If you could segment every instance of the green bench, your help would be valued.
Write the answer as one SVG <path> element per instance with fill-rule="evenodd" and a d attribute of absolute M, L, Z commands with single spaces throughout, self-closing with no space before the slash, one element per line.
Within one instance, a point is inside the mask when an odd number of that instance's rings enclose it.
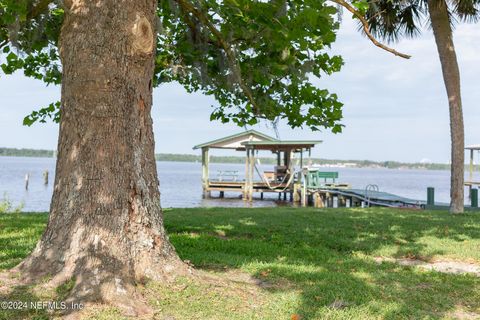
<path fill-rule="evenodd" d="M 306 177 L 307 181 L 307 188 L 315 188 L 335 185 L 336 180 L 339 176 L 338 172 L 326 172 L 315 170 L 309 170 Z"/>

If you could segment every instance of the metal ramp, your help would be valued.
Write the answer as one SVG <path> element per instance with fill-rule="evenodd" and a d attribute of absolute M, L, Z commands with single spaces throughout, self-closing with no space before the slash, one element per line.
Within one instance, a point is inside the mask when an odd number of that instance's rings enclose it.
<path fill-rule="evenodd" d="M 412 199 L 385 192 L 380 191 L 377 189 L 332 189 L 327 189 L 317 191 L 323 192 L 327 192 L 333 195 L 337 195 L 345 197 L 350 197 L 363 202 L 368 206 L 398 207 L 404 207 L 421 208 L 425 206 L 426 202 L 424 201 Z"/>

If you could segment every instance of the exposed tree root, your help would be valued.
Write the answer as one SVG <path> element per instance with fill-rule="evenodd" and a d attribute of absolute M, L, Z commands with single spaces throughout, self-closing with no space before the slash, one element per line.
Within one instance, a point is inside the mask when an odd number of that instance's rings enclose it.
<path fill-rule="evenodd" d="M 243 301 L 238 307 L 247 310 L 251 310 L 250 301 L 256 301 L 254 308 L 260 308 L 264 289 L 273 289 L 274 285 L 237 270 L 227 270 L 221 273 L 215 273 L 191 268 L 182 263 L 185 272 L 179 272 L 178 267 L 174 272 L 168 273 L 162 272 L 162 277 L 155 279 L 145 279 L 141 282 L 130 279 L 125 279 L 115 276 L 103 278 L 98 284 L 98 279 L 86 274 L 78 275 L 66 282 L 73 284 L 67 293 L 59 293 L 58 288 L 65 285 L 62 281 L 65 275 L 60 273 L 54 277 L 48 278 L 44 276 L 35 279 L 19 276 L 18 270 L 5 272 L 0 274 L 0 298 L 9 299 L 18 296 L 19 292 L 30 299 L 40 301 L 64 301 L 69 308 L 63 310 L 47 310 L 51 316 L 69 319 L 82 319 L 114 310 L 119 317 L 123 316 L 136 319 L 157 319 L 158 311 L 152 305 L 151 300 L 165 298 L 158 294 L 159 287 L 163 290 L 180 292 L 189 286 L 197 286 L 209 291 L 215 291 L 228 298 Z M 83 308 L 78 308 L 79 304 Z"/>

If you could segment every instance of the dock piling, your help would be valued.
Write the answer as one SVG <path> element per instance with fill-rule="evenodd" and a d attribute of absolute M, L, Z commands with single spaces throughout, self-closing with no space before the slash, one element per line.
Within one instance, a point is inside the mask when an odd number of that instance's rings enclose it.
<path fill-rule="evenodd" d="M 48 185 L 49 181 L 49 171 L 47 170 L 45 170 L 43 174 L 44 181 L 44 185 Z"/>

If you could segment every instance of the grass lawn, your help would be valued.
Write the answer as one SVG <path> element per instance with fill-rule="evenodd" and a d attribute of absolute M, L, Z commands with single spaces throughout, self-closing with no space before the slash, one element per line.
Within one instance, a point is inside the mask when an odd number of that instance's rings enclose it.
<path fill-rule="evenodd" d="M 427 271 L 414 267 L 400 266 L 391 262 L 375 262 L 375 257 L 414 258 L 427 261 L 446 260 L 464 261 L 480 264 L 480 214 L 470 213 L 456 217 L 442 211 L 414 211 L 374 208 L 366 209 L 261 208 L 256 209 L 198 208 L 194 209 L 165 209 L 165 224 L 171 240 L 182 259 L 190 261 L 195 267 L 226 278 L 227 286 L 181 279 L 174 285 L 167 287 L 159 283 L 148 283 L 142 289 L 150 304 L 155 308 L 157 319 L 480 319 L 480 278 L 473 275 L 458 275 Z M 0 269 L 12 268 L 33 248 L 42 231 L 47 218 L 46 214 L 0 214 Z M 48 315 L 42 312 L 20 314 L 0 310 L 0 319 L 46 319 Z M 91 311 L 87 316 L 96 319 L 120 319 L 119 313 L 114 309 Z M 25 288 L 7 296 L 0 294 L 0 301 L 30 297 Z"/>

